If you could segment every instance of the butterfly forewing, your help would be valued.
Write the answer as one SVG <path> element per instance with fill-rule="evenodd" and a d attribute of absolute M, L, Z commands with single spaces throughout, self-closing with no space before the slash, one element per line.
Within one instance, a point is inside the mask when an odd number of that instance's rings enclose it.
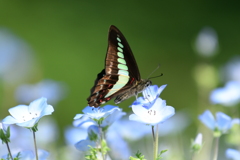
<path fill-rule="evenodd" d="M 108 45 L 106 57 L 105 62 L 105 70 L 98 74 L 98 76 L 95 82 L 94 86 L 91 90 L 91 96 L 87 99 L 89 106 L 97 107 L 102 104 L 117 96 L 122 94 L 131 88 L 136 82 L 140 81 L 140 74 L 135 59 L 128 43 L 122 33 L 116 27 L 112 25 L 109 30 L 108 41 Z"/>
<path fill-rule="evenodd" d="M 109 62 L 122 63 L 120 62 L 123 58 L 124 59 L 128 68 L 129 76 L 135 78 L 138 82 L 140 79 L 140 75 L 136 61 L 129 45 L 125 37 L 124 36 L 117 27 L 116 27 L 112 25 L 109 30 L 108 42 L 108 46 L 106 58 L 106 62 L 105 69 L 109 68 L 108 67 L 108 62 L 111 61 Z M 111 74 L 111 72 L 108 73 Z M 107 74 L 107 69 L 106 72 Z"/>

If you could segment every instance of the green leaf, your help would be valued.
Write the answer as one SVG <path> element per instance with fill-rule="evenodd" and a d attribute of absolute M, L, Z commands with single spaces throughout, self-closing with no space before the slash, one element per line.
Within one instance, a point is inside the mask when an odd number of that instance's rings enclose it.
<path fill-rule="evenodd" d="M 130 159 L 131 160 L 147 160 L 143 157 L 145 156 L 141 154 L 143 153 L 140 153 L 138 150 L 136 154 L 135 154 L 137 158 L 135 158 L 131 156 Z"/>
<path fill-rule="evenodd" d="M 157 160 L 159 160 L 163 158 L 164 157 L 161 157 L 162 154 L 168 151 L 166 150 L 162 150 L 158 155 L 156 159 Z"/>
<path fill-rule="evenodd" d="M 102 148 L 101 149 L 103 154 L 106 155 L 107 153 L 110 149 L 110 147 L 109 149 L 105 140 L 101 140 L 103 141 L 101 142 Z"/>
<path fill-rule="evenodd" d="M 85 155 L 85 159 L 88 160 L 98 160 L 96 154 L 97 156 L 97 152 L 98 152 L 96 148 L 93 148 L 93 147 L 89 145 L 90 149 L 90 155 Z"/>
<path fill-rule="evenodd" d="M 131 156 L 130 158 L 129 156 L 130 160 L 141 160 L 139 158 L 135 158 Z"/>
<path fill-rule="evenodd" d="M 37 132 L 38 130 L 37 126 L 38 128 L 38 123 L 37 123 L 31 128 L 30 128 L 33 132 Z"/>

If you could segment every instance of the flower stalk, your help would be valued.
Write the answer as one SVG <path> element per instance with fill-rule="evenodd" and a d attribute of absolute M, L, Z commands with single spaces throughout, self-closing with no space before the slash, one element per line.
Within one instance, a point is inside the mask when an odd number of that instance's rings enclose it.
<path fill-rule="evenodd" d="M 156 134 L 155 132 L 154 142 L 152 143 L 154 143 L 153 147 L 154 153 L 154 159 L 152 160 L 157 160 L 158 154 L 158 123 L 156 126 L 156 131 L 155 129 Z M 154 132 L 154 127 L 153 125 L 152 130 Z M 154 137 L 154 133 L 153 134 Z"/>
<path fill-rule="evenodd" d="M 218 156 L 219 140 L 220 137 L 216 137 L 215 140 L 215 144 L 214 151 L 213 160 L 217 160 Z"/>
<path fill-rule="evenodd" d="M 37 147 L 36 138 L 35 131 L 33 131 L 33 133 L 34 145 L 36 157 L 36 160 L 38 160 L 38 152 Z"/>
<path fill-rule="evenodd" d="M 102 146 L 103 138 L 103 132 L 101 127 L 99 125 L 100 133 L 100 143 L 101 149 L 101 153 L 103 160 L 105 160 L 105 157 L 103 151 L 103 144 Z"/>
<path fill-rule="evenodd" d="M 8 142 L 5 142 L 8 150 L 9 155 L 11 160 L 13 160 L 13 159 L 10 148 Z"/>

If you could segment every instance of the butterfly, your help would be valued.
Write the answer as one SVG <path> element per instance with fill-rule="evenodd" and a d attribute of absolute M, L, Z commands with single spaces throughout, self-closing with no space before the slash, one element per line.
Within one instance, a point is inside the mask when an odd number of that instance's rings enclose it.
<path fill-rule="evenodd" d="M 93 87 L 92 87 L 90 96 L 87 99 L 89 106 L 96 108 L 115 97 L 114 103 L 118 104 L 127 99 L 135 95 L 137 98 L 137 94 L 143 91 L 147 87 L 152 84 L 149 79 L 141 79 L 138 67 L 135 59 L 130 47 L 126 39 L 119 29 L 112 24 L 109 29 L 108 39 L 108 43 L 107 52 L 105 60 L 105 68 L 98 74 Z"/>

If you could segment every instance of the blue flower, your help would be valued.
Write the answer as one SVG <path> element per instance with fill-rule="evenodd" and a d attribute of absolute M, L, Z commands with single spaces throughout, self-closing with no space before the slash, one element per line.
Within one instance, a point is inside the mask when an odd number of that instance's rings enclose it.
<path fill-rule="evenodd" d="M 106 135 L 107 143 L 110 149 L 110 154 L 112 155 L 112 159 L 125 159 L 123 160 L 129 159 L 130 155 L 131 157 L 131 152 L 130 148 L 128 144 L 121 135 L 122 134 L 117 131 L 119 130 L 109 130 Z M 132 133 L 136 132 L 136 130 L 133 131 Z M 112 127 L 111 125 L 110 129 Z M 120 125 L 119 127 L 121 127 Z M 149 127 L 148 128 L 149 130 Z"/>
<path fill-rule="evenodd" d="M 213 104 L 221 104 L 225 106 L 232 106 L 238 104 L 240 101 L 240 82 L 236 81 L 231 81 L 227 82 L 224 88 L 218 88 L 212 91 L 211 96 L 210 94 L 210 99 Z"/>
<path fill-rule="evenodd" d="M 65 140 L 66 144 L 72 146 L 70 145 L 74 145 L 77 142 L 79 141 L 87 138 L 87 129 L 83 128 L 67 127 L 65 130 L 64 134 L 65 138 Z"/>
<path fill-rule="evenodd" d="M 19 157 L 17 158 L 20 158 L 20 160 L 36 160 L 36 158 L 34 152 L 30 150 L 24 150 L 19 153 L 21 154 L 17 153 L 12 156 L 14 157 L 13 158 Z M 47 159 L 49 156 L 49 152 L 48 152 L 44 150 L 38 149 L 38 160 L 47 160 Z M 3 157 L 2 155 L 2 158 L 7 159 L 8 155 L 4 155 Z"/>
<path fill-rule="evenodd" d="M 24 42 L 21 38 L 17 37 L 8 30 L 6 29 L 0 28 L 0 78 L 6 83 L 11 84 L 15 84 L 21 82 L 32 76 L 29 76 L 30 74 L 33 70 L 34 59 L 32 51 L 28 44 Z"/>
<path fill-rule="evenodd" d="M 19 105 L 15 107 L 9 109 L 9 114 L 10 112 L 11 116 L 6 116 L 8 117 L 4 118 L 2 122 L 5 124 L 15 124 L 22 127 L 31 128 L 35 126 L 37 124 L 41 117 L 52 114 L 52 113 L 54 110 L 52 106 L 47 104 L 47 99 L 45 98 L 40 98 L 36 100 L 32 102 L 31 102 L 29 106 L 23 105 Z"/>
<path fill-rule="evenodd" d="M 63 83 L 48 79 L 46 79 L 39 82 L 40 83 L 32 84 L 24 84 L 20 86 L 16 89 L 15 96 L 19 103 L 28 103 L 38 98 L 39 97 L 45 97 L 47 98 L 49 103 L 54 104 L 55 104 L 59 101 L 64 98 L 66 90 L 66 85 Z"/>
<path fill-rule="evenodd" d="M 226 150 L 226 154 L 225 152 L 227 158 L 233 160 L 240 160 L 240 151 L 233 149 L 230 148 Z"/>
<path fill-rule="evenodd" d="M 125 115 L 125 112 L 122 112 L 122 109 L 118 108 L 120 107 L 109 105 L 107 105 L 101 108 L 95 108 L 88 106 L 81 111 L 85 114 L 78 114 L 74 117 L 75 123 L 74 121 L 74 126 L 78 127 L 88 122 L 92 123 L 101 127 L 105 127 L 110 125 L 115 121 L 119 119 L 124 115 Z"/>
<path fill-rule="evenodd" d="M 197 152 L 201 150 L 203 144 L 202 143 L 202 133 L 198 133 L 198 134 L 194 141 L 192 141 L 192 146 L 191 147 L 194 152 Z"/>
<path fill-rule="evenodd" d="M 239 119 L 232 119 L 227 115 L 221 112 L 217 112 L 216 115 L 216 121 L 215 119 L 211 112 L 208 110 L 206 110 L 203 114 L 199 116 L 199 118 L 203 124 L 205 124 L 207 127 L 213 131 L 214 131 L 214 136 L 218 137 L 227 132 L 233 125 L 234 124 L 240 124 L 240 123 Z"/>
<path fill-rule="evenodd" d="M 36 132 L 36 136 L 38 140 L 38 145 L 45 148 L 45 149 L 49 148 L 49 144 L 57 141 L 59 137 L 59 129 L 55 121 L 52 117 L 47 117 L 43 119 L 41 119 L 41 123 L 38 124 L 38 132 Z M 47 135 L 48 136 L 43 136 L 43 135 Z"/>
<path fill-rule="evenodd" d="M 123 139 L 127 139 L 132 141 L 136 141 L 142 138 L 146 135 L 148 135 L 152 134 L 151 129 L 148 128 L 150 127 L 142 123 L 135 121 L 123 120 L 121 119 L 109 127 L 106 137 L 110 139 L 108 136 L 109 134 L 111 138 L 112 137 L 114 137 L 110 135 L 114 134 L 115 136 L 115 132 L 117 132 L 119 136 L 123 137 Z M 113 141 L 114 141 L 114 139 L 112 139 Z M 118 143 L 114 144 L 117 145 L 117 144 Z M 138 129 L 141 128 L 140 130 Z M 135 131 L 138 130 L 137 132 Z"/>
<path fill-rule="evenodd" d="M 140 104 L 147 109 L 151 108 L 154 103 L 161 93 L 165 88 L 168 85 L 163 85 L 158 88 L 158 86 L 157 85 L 153 85 L 148 87 L 141 93 L 143 93 L 143 97 L 139 97 L 136 101 L 133 102 L 133 105 L 138 105 Z"/>
<path fill-rule="evenodd" d="M 200 32 L 196 39 L 195 44 L 195 49 L 198 54 L 206 57 L 210 57 L 216 54 L 218 50 L 218 39 L 216 31 L 213 28 L 209 27 L 204 27 Z"/>
<path fill-rule="evenodd" d="M 164 122 L 166 120 L 175 114 L 175 110 L 173 107 L 169 106 L 166 105 L 166 101 L 159 98 L 158 97 L 152 105 L 150 109 L 148 109 L 144 106 L 145 104 L 141 105 L 143 104 L 132 105 L 132 109 L 135 114 L 131 114 L 129 117 L 129 119 L 151 125 L 153 125 Z"/>
<path fill-rule="evenodd" d="M 240 82 L 240 56 L 238 55 L 233 57 L 227 62 L 227 63 L 222 70 L 222 78 L 226 81 L 236 81 Z"/>
<path fill-rule="evenodd" d="M 100 130 L 98 126 L 93 125 L 89 127 L 88 130 L 88 137 L 85 139 L 81 140 L 75 144 L 75 146 L 78 150 L 82 151 L 86 151 L 90 149 L 89 146 L 89 145 L 94 148 L 97 146 L 97 142 L 99 142 L 100 138 Z"/>

